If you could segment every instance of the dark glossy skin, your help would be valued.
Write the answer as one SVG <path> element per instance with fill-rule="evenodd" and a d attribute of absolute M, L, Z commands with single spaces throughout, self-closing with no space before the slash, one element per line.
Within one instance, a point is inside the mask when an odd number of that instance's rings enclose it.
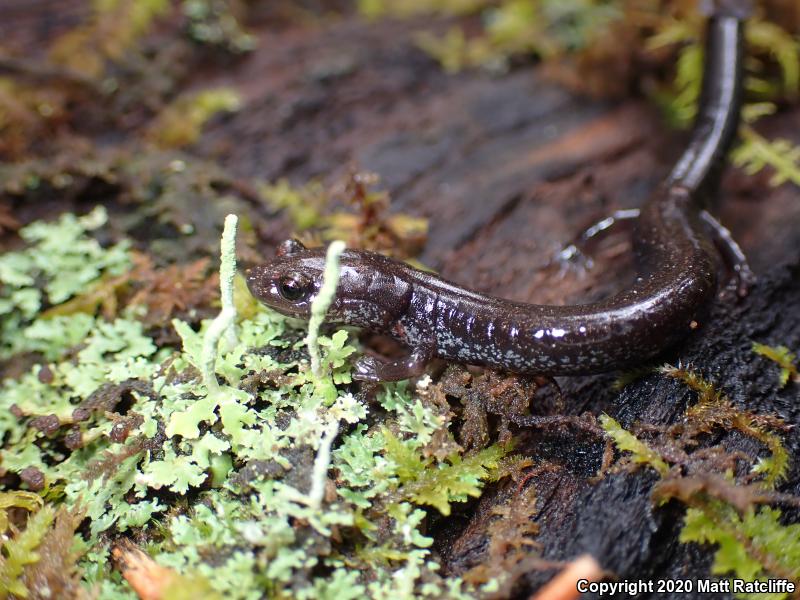
<path fill-rule="evenodd" d="M 326 320 L 389 334 L 411 348 L 409 357 L 388 364 L 365 356 L 357 364 L 357 377 L 364 380 L 397 380 L 420 374 L 432 357 L 516 372 L 550 375 L 574 375 L 610 371 L 646 361 L 682 339 L 694 329 L 717 290 L 717 248 L 741 275 L 749 273 L 738 248 L 727 233 L 705 210 L 738 125 L 743 61 L 743 16 L 732 2 L 722 2 L 708 22 L 705 73 L 699 113 L 689 144 L 671 172 L 639 212 L 633 236 L 639 275 L 629 288 L 603 301 L 575 306 L 551 306 L 517 303 L 469 290 L 381 255 L 362 251 L 346 251 L 342 257 L 342 271 L 335 298 Z M 254 297 L 286 315 L 309 317 L 310 304 L 321 286 L 325 249 L 307 249 L 294 240 L 283 243 L 275 259 L 248 272 L 248 284 Z"/>

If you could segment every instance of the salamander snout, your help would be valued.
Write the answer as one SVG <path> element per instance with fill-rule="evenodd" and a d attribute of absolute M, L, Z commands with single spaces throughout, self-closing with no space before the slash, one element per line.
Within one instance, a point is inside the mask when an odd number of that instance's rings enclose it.
<path fill-rule="evenodd" d="M 410 301 L 412 288 L 405 278 L 409 267 L 375 253 L 357 250 L 346 250 L 341 257 L 341 267 L 336 294 L 326 314 L 326 321 L 330 322 L 370 328 L 374 330 L 386 330 L 402 316 Z M 254 297 L 264 304 L 285 315 L 307 319 L 311 313 L 311 305 L 322 287 L 326 255 L 326 248 L 307 249 L 294 239 L 281 244 L 275 258 L 249 270 L 246 275 L 247 284 Z"/>
<path fill-rule="evenodd" d="M 308 250 L 295 240 L 290 240 L 280 245 L 276 258 L 248 270 L 246 274 L 247 285 L 254 297 L 261 302 L 283 314 L 298 317 L 309 317 L 311 303 L 321 287 L 324 267 L 324 254 L 317 250 Z"/>
<path fill-rule="evenodd" d="M 301 271 L 286 270 L 279 265 L 271 263 L 265 263 L 247 271 L 246 280 L 251 293 L 259 301 L 284 314 L 301 317 L 307 315 L 307 310 L 315 292 L 314 280 Z"/>

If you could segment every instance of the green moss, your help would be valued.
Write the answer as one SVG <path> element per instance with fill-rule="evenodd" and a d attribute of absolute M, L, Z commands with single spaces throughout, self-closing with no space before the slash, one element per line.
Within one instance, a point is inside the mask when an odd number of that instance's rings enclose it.
<path fill-rule="evenodd" d="M 55 517 L 55 510 L 49 506 L 44 506 L 28 519 L 25 529 L 10 538 L 4 538 L 2 542 L 2 551 L 0 555 L 0 597 L 5 598 L 11 595 L 18 598 L 28 598 L 28 590 L 22 580 L 25 567 L 39 561 L 41 557 L 36 551 L 47 533 Z"/>
<path fill-rule="evenodd" d="M 779 429 L 783 424 L 780 419 L 759 416 L 752 412 L 734 407 L 725 394 L 709 381 L 690 369 L 666 365 L 661 372 L 684 383 L 698 394 L 698 402 L 686 410 L 686 418 L 692 423 L 688 430 L 691 438 L 695 438 L 700 434 L 709 432 L 717 428 L 728 430 L 736 430 L 760 442 L 769 449 L 771 455 L 759 459 L 752 467 L 752 472 L 763 475 L 763 482 L 767 487 L 771 488 L 785 477 L 789 464 L 789 454 L 780 437 L 768 429 Z"/>
<path fill-rule="evenodd" d="M 92 4 L 89 16 L 81 26 L 69 30 L 57 38 L 50 47 L 49 53 L 52 60 L 88 77 L 98 78 L 104 74 L 107 61 L 118 61 L 150 30 L 159 17 L 164 16 L 170 9 L 170 2 L 166 0 L 142 0 L 135 2 L 120 0 L 95 0 Z"/>
<path fill-rule="evenodd" d="M 786 346 L 776 346 L 774 347 L 757 343 L 753 343 L 753 351 L 756 353 L 769 359 L 776 363 L 780 368 L 779 380 L 781 387 L 785 387 L 791 379 L 793 381 L 800 379 L 800 375 L 796 363 L 796 355 L 789 350 Z"/>
<path fill-rule="evenodd" d="M 357 6 L 361 14 L 373 18 L 384 16 L 396 16 L 405 17 L 422 14 L 436 13 L 446 15 L 461 15 L 474 13 L 491 5 L 493 0 L 358 0 Z"/>
<path fill-rule="evenodd" d="M 234 90 L 227 88 L 219 88 L 200 91 L 180 97 L 162 111 L 150 127 L 148 137 L 159 146 L 163 148 L 178 148 L 192 144 L 198 139 L 204 126 L 211 118 L 220 113 L 237 111 L 240 107 L 241 101 L 239 94 Z"/>
<path fill-rule="evenodd" d="M 397 481 L 391 483 L 397 486 L 398 494 L 416 504 L 425 504 L 433 506 L 445 515 L 450 515 L 450 503 L 466 501 L 470 497 L 480 496 L 483 481 L 490 479 L 500 466 L 500 460 L 511 450 L 499 445 L 495 445 L 463 458 L 459 452 L 453 453 L 444 460 L 438 461 L 422 452 L 417 439 L 412 439 L 404 442 L 392 434 L 388 429 L 384 429 L 385 458 L 389 461 L 386 472 Z"/>
<path fill-rule="evenodd" d="M 188 32 L 191 38 L 199 43 L 223 50 L 233 54 L 239 54 L 251 51 L 256 47 L 256 39 L 243 28 L 233 9 L 235 3 L 224 0 L 183 0 L 182 5 L 183 14 L 188 18 Z"/>
<path fill-rule="evenodd" d="M 602 95 L 625 95 L 634 87 L 639 87 L 662 107 L 669 122 L 678 127 L 688 127 L 695 117 L 703 75 L 703 25 L 705 18 L 695 5 L 675 3 L 667 7 L 656 3 L 645 5 L 627 0 L 503 0 L 499 2 L 420 0 L 397 2 L 389 0 L 362 0 L 359 4 L 361 12 L 370 16 L 389 15 L 405 17 L 427 13 L 454 16 L 476 13 L 481 15 L 482 29 L 476 34 L 473 27 L 452 26 L 442 35 L 424 31 L 417 34 L 418 45 L 450 72 L 482 66 L 492 69 L 505 69 L 516 56 L 537 56 L 543 61 L 545 73 L 584 92 Z M 800 42 L 786 23 L 769 21 L 762 13 L 757 11 L 748 21 L 746 30 L 748 51 L 746 86 L 756 105 L 795 102 L 800 95 Z M 770 183 L 777 185 L 785 181 L 800 182 L 800 148 L 785 139 L 767 140 L 750 127 L 742 127 L 741 144 L 732 154 L 733 161 L 751 174 L 768 167 L 775 171 Z M 648 72 L 641 63 L 642 54 L 661 68 Z M 779 19 L 780 10 L 775 7 L 773 18 Z M 642 72 L 634 71 L 631 65 L 637 65 Z M 671 81 L 663 76 L 671 72 Z"/>
<path fill-rule="evenodd" d="M 744 169 L 747 174 L 754 175 L 768 166 L 772 168 L 773 173 L 770 179 L 770 185 L 777 186 L 788 181 L 800 185 L 800 147 L 785 139 L 768 140 L 749 126 L 745 126 L 740 129 L 743 143 L 732 152 L 731 159 L 738 166 Z"/>
<path fill-rule="evenodd" d="M 285 211 L 295 231 L 301 232 L 314 227 L 322 225 L 324 220 L 324 212 L 330 200 L 329 196 L 321 182 L 315 181 L 309 182 L 301 186 L 293 186 L 287 179 L 281 179 L 274 183 L 262 184 L 259 191 L 272 210 L 281 210 Z"/>
<path fill-rule="evenodd" d="M 42 500 L 40 496 L 29 492 L 21 491 L 13 491 L 9 492 L 0 492 L 0 534 L 4 534 L 8 531 L 9 525 L 7 510 L 13 507 L 22 508 L 30 512 L 37 510 L 43 505 Z"/>
<path fill-rule="evenodd" d="M 663 477 L 667 474 L 669 467 L 659 454 L 622 427 L 617 421 L 607 415 L 604 414 L 600 416 L 600 423 L 603 429 L 612 440 L 617 448 L 621 451 L 630 453 L 629 459 L 631 463 L 641 465 L 646 465 L 651 467 L 657 471 L 659 475 Z"/>
<path fill-rule="evenodd" d="M 419 263 L 413 259 L 421 250 L 427 236 L 428 220 L 389 210 L 391 196 L 377 186 L 381 178 L 374 173 L 351 170 L 343 179 L 328 187 L 324 186 L 318 181 L 312 181 L 296 186 L 283 179 L 271 184 L 259 184 L 258 190 L 265 203 L 273 210 L 281 210 L 291 223 L 293 234 L 316 245 L 323 241 L 345 240 L 348 246 L 377 251 L 420 267 Z M 350 208 L 344 210 L 338 209 L 339 204 Z"/>
<path fill-rule="evenodd" d="M 633 464 L 651 466 L 661 478 L 652 491 L 654 500 L 661 504 L 676 499 L 687 507 L 684 525 L 679 541 L 714 545 L 714 562 L 710 571 L 716 575 L 727 575 L 749 581 L 777 577 L 800 583 L 800 524 L 784 524 L 780 510 L 758 505 L 780 499 L 771 491 L 788 469 L 789 455 L 779 436 L 767 430 L 783 426 L 777 419 L 763 417 L 735 408 L 720 390 L 695 372 L 685 368 L 666 366 L 661 372 L 685 383 L 698 394 L 698 402 L 686 410 L 685 423 L 666 428 L 647 427 L 651 440 L 647 444 L 607 415 L 600 416 L 601 425 L 619 450 L 628 453 L 627 460 Z M 750 472 L 734 479 L 729 451 L 724 445 L 702 446 L 708 435 L 720 431 L 736 430 L 754 438 L 770 450 L 769 456 L 744 458 L 740 453 L 735 460 L 750 460 Z M 787 598 L 786 593 L 770 597 Z"/>
<path fill-rule="evenodd" d="M 362 0 L 359 4 L 362 13 L 372 17 L 386 15 L 406 17 L 426 13 L 445 15 L 464 15 L 480 12 L 484 28 L 480 34 L 467 36 L 460 26 L 451 27 L 443 37 L 426 32 L 421 33 L 418 38 L 419 46 L 440 62 L 446 70 L 453 72 L 472 67 L 506 68 L 512 57 L 528 54 L 537 55 L 546 59 L 557 58 L 584 50 L 609 23 L 622 17 L 622 3 L 603 0 L 542 0 L 504 0 L 500 2 L 488 2 L 484 0 L 416 0 L 412 2 L 400 2 L 372 0 Z"/>
<path fill-rule="evenodd" d="M 742 515 L 720 501 L 709 501 L 700 508 L 691 508 L 687 511 L 684 527 L 681 532 L 680 541 L 717 545 L 711 570 L 715 575 L 727 575 L 748 581 L 781 578 L 800 582 L 800 524 L 785 525 L 781 523 L 782 515 L 780 510 L 767 507 L 748 510 Z M 754 595 L 736 594 L 740 598 L 757 597 L 777 600 L 789 597 L 790 594 Z"/>

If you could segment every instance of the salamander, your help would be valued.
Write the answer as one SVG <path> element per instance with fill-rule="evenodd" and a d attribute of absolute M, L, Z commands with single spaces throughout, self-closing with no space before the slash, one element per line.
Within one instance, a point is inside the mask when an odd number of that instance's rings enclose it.
<path fill-rule="evenodd" d="M 689 141 L 673 168 L 641 207 L 634 226 L 633 245 L 637 263 L 637 278 L 628 288 L 604 300 L 581 305 L 553 306 L 515 302 L 465 288 L 440 277 L 373 252 L 346 249 L 341 258 L 341 272 L 335 297 L 327 313 L 327 322 L 355 326 L 390 335 L 410 348 L 410 353 L 400 360 L 385 362 L 366 356 L 356 361 L 355 378 L 370 381 L 398 380 L 420 375 L 433 357 L 519 373 L 554 376 L 591 374 L 625 368 L 651 359 L 687 336 L 695 328 L 718 291 L 718 251 L 738 273 L 742 294 L 751 278 L 742 254 L 728 233 L 707 211 L 738 126 L 742 88 L 745 9 L 740 2 L 719 0 L 707 22 L 704 73 L 698 113 Z M 247 271 L 248 288 L 258 300 L 281 313 L 308 319 L 311 304 L 322 284 L 325 248 L 307 248 L 294 239 L 282 243 L 275 258 Z"/>

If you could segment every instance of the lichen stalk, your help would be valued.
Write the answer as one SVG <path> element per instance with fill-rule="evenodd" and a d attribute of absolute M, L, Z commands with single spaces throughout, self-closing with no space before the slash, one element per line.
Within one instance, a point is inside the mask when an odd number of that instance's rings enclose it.
<path fill-rule="evenodd" d="M 319 329 L 324 320 L 328 309 L 334 298 L 340 274 L 340 257 L 346 247 L 344 242 L 337 240 L 329 245 L 326 255 L 326 262 L 323 277 L 323 283 L 319 292 L 312 302 L 311 311 L 306 342 L 311 361 L 311 369 L 315 377 L 321 377 L 321 365 L 318 341 Z"/>
<path fill-rule="evenodd" d="M 321 507 L 327 480 L 327 474 L 331 460 L 331 450 L 332 444 L 339 432 L 339 424 L 337 420 L 333 420 L 328 426 L 321 436 L 316 458 L 313 466 L 311 487 L 309 493 L 309 506 L 317 510 Z"/>
<path fill-rule="evenodd" d="M 221 241 L 220 286 L 222 308 L 220 312 L 210 325 L 203 339 L 202 362 L 203 380 L 210 395 L 220 392 L 220 387 L 216 377 L 215 369 L 218 350 L 220 340 L 225 336 L 228 347 L 232 348 L 237 342 L 234 326 L 237 314 L 233 298 L 233 283 L 236 271 L 236 261 L 235 242 L 238 219 L 236 215 L 229 214 L 225 220 Z"/>

